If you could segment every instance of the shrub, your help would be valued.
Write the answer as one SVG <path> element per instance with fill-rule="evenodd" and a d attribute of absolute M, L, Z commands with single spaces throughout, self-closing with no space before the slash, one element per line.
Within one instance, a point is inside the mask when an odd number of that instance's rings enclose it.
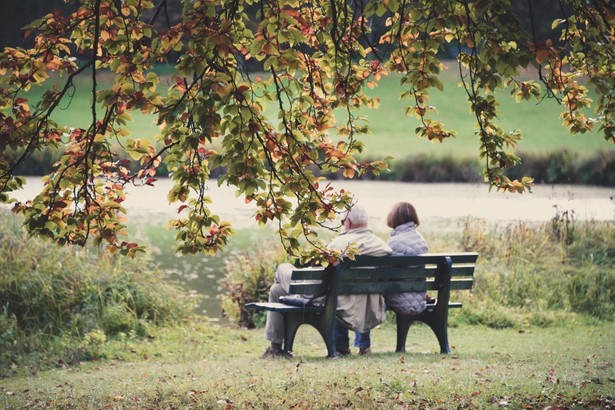
<path fill-rule="evenodd" d="M 526 175 L 531 175 L 538 183 L 561 184 L 581 184 L 607 186 L 615 186 L 615 151 L 600 151 L 588 157 L 581 157 L 568 150 L 559 150 L 544 154 L 519 153 L 523 162 L 507 171 L 507 176 L 512 179 L 520 179 Z"/>
<path fill-rule="evenodd" d="M 560 323 L 570 318 L 571 314 L 563 311 L 539 309 L 516 308 L 505 306 L 497 302 L 487 299 L 481 300 L 473 299 L 470 303 L 464 304 L 464 308 L 452 312 L 449 318 L 449 326 L 453 327 L 462 324 L 481 325 L 495 329 L 514 328 L 529 326 L 545 327 Z"/>
<path fill-rule="evenodd" d="M 20 331 L 15 315 L 10 315 L 5 307 L 0 310 L 0 351 L 8 351 L 12 349 L 17 342 L 19 338 Z"/>
<path fill-rule="evenodd" d="M 50 173 L 52 170 L 53 164 L 60 159 L 61 153 L 57 150 L 53 150 L 46 146 L 45 148 L 39 149 L 30 154 L 30 156 L 25 161 L 15 168 L 15 173 L 18 175 L 44 175 Z M 23 150 L 21 149 L 17 151 L 10 150 L 4 153 L 6 160 L 11 164 L 15 164 L 23 154 Z"/>
<path fill-rule="evenodd" d="M 223 313 L 233 322 L 242 327 L 252 328 L 264 326 L 265 313 L 249 311 L 243 307 L 247 303 L 267 300 L 270 286 L 273 282 L 275 272 L 277 265 L 285 261 L 286 256 L 280 245 L 273 246 L 266 248 L 255 246 L 253 251 L 242 253 L 229 257 L 225 262 L 226 274 L 220 281 L 223 291 L 219 297 L 221 302 Z"/>
<path fill-rule="evenodd" d="M 567 150 L 558 150 L 546 154 L 520 153 L 523 162 L 505 172 L 510 179 L 519 179 L 530 174 L 538 183 L 561 184 L 579 184 L 609 186 L 615 186 L 615 150 L 599 151 L 589 156 L 580 157 Z M 377 176 L 369 174 L 362 178 L 368 179 L 387 180 L 407 182 L 479 182 L 483 180 L 481 163 L 475 158 L 461 158 L 450 156 L 438 157 L 421 154 L 389 161 L 390 171 Z M 42 175 L 50 173 L 53 165 L 60 157 L 60 152 L 46 148 L 35 152 L 14 171 L 19 175 Z M 314 174 L 324 176 L 331 179 L 343 179 L 342 172 L 332 173 L 324 173 L 316 167 L 309 168 Z M 16 150 L 5 153 L 7 161 L 12 164 L 24 153 Z M 129 156 L 123 156 L 117 159 L 129 161 L 123 165 L 135 172 L 140 164 L 133 162 Z M 157 170 L 157 177 L 165 177 L 169 175 L 167 164 L 163 162 Z M 218 167 L 211 170 L 211 177 L 216 178 L 227 171 L 225 167 Z M 365 160 L 381 160 L 381 158 L 366 158 Z"/>
<path fill-rule="evenodd" d="M 475 273 L 475 284 L 472 292 L 455 292 L 454 298 L 464 302 L 464 308 L 451 311 L 450 325 L 454 326 L 462 323 L 477 324 L 495 328 L 527 326 L 549 326 L 580 315 L 612 321 L 615 314 L 615 222 L 576 221 L 571 213 L 559 211 L 552 220 L 542 223 L 515 222 L 503 227 L 488 225 L 485 221 L 468 218 L 462 221 L 460 233 L 457 238 L 431 247 L 433 252 L 446 252 L 451 250 L 476 251 L 480 254 Z M 254 301 L 266 301 L 276 265 L 284 260 L 283 252 L 278 249 L 240 254 L 228 261 L 226 275 L 222 282 L 225 293 L 221 297 L 223 309 L 232 321 L 243 327 L 261 326 L 264 320 L 264 314 L 254 314 L 244 309 L 243 304 Z"/>
<path fill-rule="evenodd" d="M 612 320 L 615 313 L 615 223 L 590 221 L 584 222 L 575 221 L 567 212 L 559 212 L 552 220 L 543 224 L 533 225 L 521 222 L 511 224 L 501 231 L 470 220 L 465 222 L 459 245 L 465 250 L 475 250 L 482 251 L 476 270 L 476 282 L 472 293 L 475 301 L 479 301 L 478 312 L 467 311 L 462 314 L 481 317 L 475 320 L 465 319 L 497 327 L 500 320 L 495 315 L 500 307 L 525 312 L 526 317 L 517 321 L 517 325 L 525 322 L 544 325 L 553 322 L 546 313 L 556 311 L 588 315 L 601 319 Z M 486 301 L 490 304 L 480 304 Z"/>
<path fill-rule="evenodd" d="M 56 247 L 43 239 L 26 237 L 13 216 L 4 211 L 0 211 L 0 350 L 0 363 L 20 354 L 44 350 L 57 339 L 80 341 L 88 334 L 94 331 L 102 332 L 106 337 L 113 337 L 122 332 L 146 337 L 148 327 L 176 323 L 188 315 L 189 307 L 182 296 L 183 290 L 166 282 L 162 271 L 145 256 L 140 256 L 134 259 L 117 255 L 110 255 L 96 248 Z"/>
<path fill-rule="evenodd" d="M 449 156 L 441 158 L 425 155 L 419 155 L 408 159 L 392 162 L 390 178 L 404 182 L 477 182 L 482 181 L 482 172 L 477 160 L 465 158 L 456 158 Z"/>
<path fill-rule="evenodd" d="M 590 185 L 615 186 L 615 153 L 612 151 L 602 151 L 584 161 L 579 167 L 579 174 L 583 183 Z"/>
<path fill-rule="evenodd" d="M 22 163 L 17 166 L 14 171 L 15 175 L 28 176 L 41 176 L 53 172 L 55 163 L 61 159 L 62 153 L 61 149 L 52 149 L 48 147 L 44 147 L 35 151 Z M 136 162 L 128 155 L 125 154 L 117 158 L 118 160 L 127 161 L 123 165 L 135 173 L 139 169 L 140 165 Z M 19 158 L 23 155 L 23 149 L 15 151 L 13 150 L 5 152 L 6 160 L 11 164 L 15 164 Z M 166 163 L 163 163 L 156 169 L 158 177 L 168 177 L 169 174 Z M 113 150 L 119 147 L 112 147 Z"/>
<path fill-rule="evenodd" d="M 606 186 L 615 186 L 615 150 L 599 151 L 589 156 L 581 157 L 566 149 L 549 152 L 545 154 L 519 153 L 523 161 L 505 172 L 510 179 L 519 179 L 530 174 L 538 183 L 559 184 L 580 184 Z M 437 157 L 422 154 L 401 159 L 390 160 L 390 172 L 377 176 L 369 175 L 365 177 L 369 179 L 388 180 L 407 182 L 479 182 L 483 180 L 482 173 L 482 164 L 474 158 L 461 158 L 449 156 Z"/>

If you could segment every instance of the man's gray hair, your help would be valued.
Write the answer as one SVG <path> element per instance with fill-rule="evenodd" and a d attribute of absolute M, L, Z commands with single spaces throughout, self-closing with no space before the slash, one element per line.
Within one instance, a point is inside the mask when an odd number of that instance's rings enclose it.
<path fill-rule="evenodd" d="M 369 218 L 367 213 L 365 209 L 361 206 L 357 204 L 354 204 L 351 209 L 347 212 L 346 217 L 348 219 L 354 224 L 360 225 L 363 224 L 368 224 Z"/>

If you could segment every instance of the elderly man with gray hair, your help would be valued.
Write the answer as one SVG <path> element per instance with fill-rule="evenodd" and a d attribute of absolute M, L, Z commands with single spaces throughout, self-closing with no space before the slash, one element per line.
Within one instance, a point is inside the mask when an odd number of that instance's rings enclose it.
<path fill-rule="evenodd" d="M 360 294 L 358 295 L 338 295 L 336 342 L 336 350 L 342 355 L 350 353 L 348 333 L 348 329 L 358 332 L 355 344 L 364 354 L 370 350 L 369 331 L 386 319 L 384 298 L 378 294 Z M 356 248 L 361 255 L 384 256 L 393 252 L 386 242 L 372 233 L 368 226 L 369 219 L 367 213 L 363 207 L 355 204 L 346 214 L 343 220 L 344 231 L 329 243 L 328 247 L 332 249 L 345 250 L 350 246 Z M 284 341 L 284 319 L 280 313 L 269 311 L 267 317 L 265 332 L 265 337 L 271 344 L 262 357 L 272 357 L 289 355 L 281 349 Z M 273 285 L 270 290 L 269 302 L 278 302 L 280 297 L 288 295 L 293 265 L 286 263 L 280 265 L 276 271 Z"/>

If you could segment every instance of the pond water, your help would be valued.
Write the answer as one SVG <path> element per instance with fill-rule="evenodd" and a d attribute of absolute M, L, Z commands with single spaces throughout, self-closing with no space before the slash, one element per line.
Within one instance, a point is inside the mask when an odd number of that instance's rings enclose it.
<path fill-rule="evenodd" d="M 338 189 L 342 188 L 353 193 L 355 197 L 366 209 L 370 215 L 372 227 L 376 230 L 386 230 L 385 215 L 394 203 L 404 200 L 412 202 L 423 220 L 447 220 L 465 217 L 481 218 L 490 221 L 543 221 L 551 219 L 555 214 L 555 206 L 561 211 L 573 212 L 577 220 L 611 220 L 615 218 L 615 188 L 561 185 L 536 186 L 531 193 L 517 194 L 489 191 L 486 184 L 460 184 L 440 183 L 436 184 L 358 181 L 332 181 L 332 185 Z M 155 187 L 130 188 L 125 204 L 129 217 L 150 217 L 154 215 L 169 217 L 176 214 L 177 204 L 170 206 L 166 199 L 166 194 L 171 184 L 170 180 L 164 179 L 157 182 Z M 253 219 L 254 207 L 250 204 L 245 204 L 244 199 L 236 197 L 234 188 L 225 186 L 218 187 L 216 182 L 212 181 L 209 187 L 209 194 L 212 200 L 211 209 L 223 219 L 232 222 L 235 227 L 256 227 L 258 223 Z"/>
<path fill-rule="evenodd" d="M 423 231 L 453 231 L 457 229 L 459 220 L 466 217 L 481 219 L 496 224 L 518 221 L 537 222 L 550 220 L 559 212 L 567 212 L 578 220 L 615 220 L 615 188 L 559 185 L 551 186 L 536 186 L 532 193 L 520 194 L 489 192 L 487 184 L 424 184 L 368 181 L 333 181 L 332 185 L 337 189 L 343 188 L 353 193 L 369 214 L 372 229 L 384 236 L 389 232 L 385 218 L 392 205 L 399 201 L 408 201 L 414 204 L 421 219 Z M 221 312 L 216 296 L 220 293 L 219 278 L 224 274 L 224 259 L 257 243 L 276 240 L 273 231 L 259 229 L 254 217 L 254 206 L 235 196 L 234 188 L 225 186 L 219 187 L 215 181 L 210 181 L 209 192 L 212 202 L 210 209 L 224 220 L 230 221 L 242 234 L 233 238 L 229 247 L 215 257 L 200 255 L 184 256 L 174 253 L 174 234 L 165 229 L 166 221 L 177 216 L 178 204 L 169 205 L 165 197 L 172 183 L 169 179 L 160 179 L 154 187 L 129 188 L 125 205 L 130 224 L 139 228 L 131 231 L 150 242 L 156 259 L 169 274 L 170 278 L 190 290 L 199 301 L 198 312 L 208 316 L 212 320 L 220 320 Z M 12 195 L 21 201 L 33 198 L 40 191 L 42 184 L 38 178 L 28 178 L 26 188 Z"/>

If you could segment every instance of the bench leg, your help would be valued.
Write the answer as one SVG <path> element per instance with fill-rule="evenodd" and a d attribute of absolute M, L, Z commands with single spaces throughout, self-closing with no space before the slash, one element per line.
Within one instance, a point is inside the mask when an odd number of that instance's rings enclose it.
<path fill-rule="evenodd" d="M 438 339 L 440 346 L 440 353 L 443 354 L 447 354 L 451 353 L 450 346 L 449 348 L 447 329 L 445 325 L 443 328 L 438 331 L 434 330 Z"/>
<path fill-rule="evenodd" d="M 407 316 L 396 314 L 397 336 L 397 343 L 396 352 L 406 352 L 405 346 L 408 333 L 413 320 Z"/>
<path fill-rule="evenodd" d="M 319 327 L 318 329 L 326 345 L 327 349 L 327 358 L 333 358 L 337 357 L 335 342 L 335 336 L 334 333 L 332 338 L 331 335 L 327 335 L 324 333 L 331 333 L 329 332 L 323 332 Z"/>
<path fill-rule="evenodd" d="M 333 358 L 337 357 L 336 352 L 334 327 L 330 322 L 326 321 L 322 315 L 312 316 L 307 316 L 302 313 L 286 313 L 284 316 L 284 343 L 283 350 L 287 352 L 292 352 L 295 337 L 299 327 L 303 324 L 307 324 L 313 326 L 320 334 L 324 341 L 327 348 L 327 358 Z"/>
<path fill-rule="evenodd" d="M 430 312 L 416 317 L 412 317 L 396 314 L 397 332 L 397 343 L 396 352 L 405 352 L 405 347 L 408 333 L 411 325 L 415 320 L 419 320 L 427 324 L 434 333 L 438 340 L 440 348 L 440 353 L 445 354 L 451 353 L 448 341 L 447 320 L 446 316 L 435 314 L 434 312 Z"/>
<path fill-rule="evenodd" d="M 426 321 L 426 322 L 432 330 L 436 336 L 438 340 L 440 347 L 440 354 L 446 354 L 451 353 L 448 341 L 448 337 L 447 324 L 446 319 L 439 318 L 438 316 L 435 316 Z"/>
<path fill-rule="evenodd" d="M 317 317 L 312 320 L 310 324 L 315 327 L 323 339 L 325 343 L 327 350 L 327 358 L 333 358 L 337 357 L 336 348 L 335 321 L 335 319 L 331 320 L 326 320 L 326 315 L 322 315 Z"/>
<path fill-rule="evenodd" d="M 298 329 L 300 325 L 304 323 L 302 316 L 298 315 L 290 314 L 284 314 L 284 343 L 283 350 L 286 352 L 292 352 L 293 343 Z"/>

